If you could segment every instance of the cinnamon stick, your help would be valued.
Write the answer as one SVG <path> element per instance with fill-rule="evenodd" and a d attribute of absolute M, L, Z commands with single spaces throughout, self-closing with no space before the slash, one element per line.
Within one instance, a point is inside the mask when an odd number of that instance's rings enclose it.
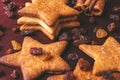
<path fill-rule="evenodd" d="M 83 7 L 84 3 L 86 0 L 77 0 L 76 4 L 75 4 L 74 8 L 82 12 Z"/>
<path fill-rule="evenodd" d="M 92 0 L 89 5 L 88 5 L 86 10 L 84 11 L 85 15 L 92 16 L 91 12 L 97 1 L 98 0 Z"/>
<path fill-rule="evenodd" d="M 97 0 L 97 1 L 92 11 L 92 14 L 96 16 L 98 16 L 102 15 L 106 1 L 107 0 Z"/>

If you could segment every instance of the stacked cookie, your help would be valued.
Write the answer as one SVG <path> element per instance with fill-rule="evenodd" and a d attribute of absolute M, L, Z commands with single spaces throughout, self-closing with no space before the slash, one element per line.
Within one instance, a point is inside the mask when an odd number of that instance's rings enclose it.
<path fill-rule="evenodd" d="M 48 1 L 42 0 L 32 0 L 32 3 L 28 2 L 25 5 L 25 7 L 19 10 L 18 13 L 24 17 L 19 18 L 17 22 L 18 24 L 22 24 L 22 26 L 20 28 L 21 31 L 26 30 L 41 30 L 44 34 L 48 35 L 46 36 L 52 40 L 54 40 L 56 36 L 57 36 L 59 32 L 62 28 L 66 28 L 80 26 L 80 24 L 77 20 L 77 15 L 79 15 L 79 12 L 76 10 L 72 8 L 67 5 L 65 4 L 67 4 L 67 0 L 46 0 Z"/>

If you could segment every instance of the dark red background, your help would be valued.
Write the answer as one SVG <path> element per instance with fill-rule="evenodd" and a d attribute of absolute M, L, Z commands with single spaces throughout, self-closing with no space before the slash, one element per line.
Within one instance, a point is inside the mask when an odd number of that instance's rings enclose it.
<path fill-rule="evenodd" d="M 6 16 L 4 12 L 5 10 L 3 8 L 4 4 L 0 1 L 0 25 L 1 25 L 5 28 L 4 32 L 4 36 L 0 38 L 0 48 L 1 48 L 0 52 L 0 56 L 6 55 L 6 51 L 10 48 L 12 48 L 11 44 L 11 40 L 15 40 L 21 43 L 22 43 L 24 36 L 21 36 L 20 32 L 16 33 L 12 32 L 12 28 L 18 26 L 16 22 L 16 19 L 11 19 Z M 111 23 L 112 21 L 113 23 L 113 21 L 109 19 L 109 16 L 112 12 L 113 14 L 112 9 L 114 6 L 118 6 L 119 5 L 120 7 L 120 0 L 108 0 L 108 1 L 105 7 L 105 10 L 102 16 L 98 17 L 95 17 L 96 21 L 98 26 L 102 27 L 107 30 L 107 25 Z M 79 16 L 79 20 L 81 23 L 81 27 L 83 27 L 89 30 L 88 32 L 90 37 L 91 37 L 91 39 L 96 41 L 100 44 L 102 44 L 105 40 L 107 38 L 102 39 L 98 39 L 95 37 L 95 33 L 92 32 L 94 27 L 96 26 L 91 25 L 88 20 L 90 18 L 83 15 L 81 15 Z M 71 66 L 73 69 L 75 66 L 76 62 L 72 61 L 68 61 L 67 56 L 69 53 L 76 53 L 80 56 L 78 57 L 83 57 L 90 61 L 90 62 L 94 61 L 86 55 L 76 47 L 72 46 L 72 43 L 70 42 L 67 49 L 62 56 Z M 17 69 L 18 70 L 20 74 L 22 75 L 20 70 L 19 68 L 9 67 L 4 65 L 0 65 L 0 70 L 1 68 L 4 72 L 5 73 L 4 76 L 0 77 L 0 80 L 13 80 L 10 76 L 10 75 L 14 69 Z M 37 34 L 32 35 L 33 38 L 38 40 L 39 41 L 43 43 L 49 43 L 54 41 L 49 40 L 43 33 L 39 31 L 39 32 L 35 33 Z M 116 22 L 118 30 L 117 31 L 113 33 L 109 33 L 109 36 L 114 36 L 120 43 L 120 21 L 118 22 Z M 16 5 L 24 5 L 25 1 L 26 2 L 31 0 L 12 0 L 16 2 Z M 40 77 L 38 80 L 46 80 L 45 77 L 47 75 L 43 74 L 41 79 Z M 62 32 L 71 30 L 69 29 L 65 29 L 67 30 L 63 30 Z M 21 76 L 20 76 L 19 80 L 22 80 L 22 76 Z M 119 14 L 120 16 L 120 13 Z"/>

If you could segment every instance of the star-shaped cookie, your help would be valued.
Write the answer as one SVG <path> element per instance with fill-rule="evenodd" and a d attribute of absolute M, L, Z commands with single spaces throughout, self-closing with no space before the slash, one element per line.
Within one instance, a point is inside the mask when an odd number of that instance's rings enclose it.
<path fill-rule="evenodd" d="M 25 38 L 22 45 L 22 50 L 19 52 L 12 54 L 1 57 L 0 60 L 1 63 L 6 64 L 10 66 L 19 66 L 22 70 L 24 80 L 32 80 L 39 76 L 44 72 L 62 72 L 70 70 L 70 67 L 69 66 L 60 56 L 65 48 L 67 44 L 67 42 L 66 41 L 62 41 L 48 44 L 43 44 L 35 40 L 30 37 L 25 37 Z M 42 54 L 38 55 L 33 55 L 30 50 L 32 49 L 30 48 L 41 48 L 42 50 Z"/>
<path fill-rule="evenodd" d="M 66 0 L 32 0 L 32 4 L 29 6 L 27 6 L 23 8 L 18 11 L 19 14 L 24 15 L 30 16 L 37 17 L 44 21 L 47 25 L 51 26 L 52 25 L 56 22 L 58 18 L 65 16 L 68 16 L 79 15 L 79 11 L 76 10 L 72 8 L 67 5 L 66 5 L 68 1 Z"/>
<path fill-rule="evenodd" d="M 109 37 L 105 42 L 103 45 L 93 45 L 81 44 L 79 47 L 80 49 L 95 60 L 93 70 L 93 74 L 99 74 L 106 71 L 120 71 L 120 59 L 119 61 L 120 57 L 120 45 L 113 37 Z"/>
<path fill-rule="evenodd" d="M 102 76 L 96 76 L 92 74 L 92 69 L 89 70 L 89 71 L 83 71 L 83 70 L 81 70 L 80 66 L 79 66 L 79 63 L 81 62 L 81 60 L 84 60 L 81 58 L 78 60 L 76 67 L 75 67 L 75 70 L 73 71 L 73 76 L 75 77 L 73 78 L 70 75 L 67 75 L 67 77 L 69 77 L 70 78 L 70 80 L 103 80 L 103 77 Z M 69 80 L 69 79 L 66 79 L 65 76 L 66 76 L 66 74 L 63 75 L 54 75 L 47 78 L 47 80 Z M 71 78 L 70 77 L 71 77 Z M 65 78 L 65 79 L 64 78 Z"/>

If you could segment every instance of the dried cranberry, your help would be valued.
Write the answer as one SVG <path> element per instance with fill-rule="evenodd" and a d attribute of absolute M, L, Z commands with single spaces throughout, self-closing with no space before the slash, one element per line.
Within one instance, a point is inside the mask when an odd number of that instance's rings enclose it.
<path fill-rule="evenodd" d="M 24 31 L 23 32 L 22 30 L 21 35 L 25 35 L 24 36 L 30 35 L 34 33 L 34 30 L 26 30 Z"/>
<path fill-rule="evenodd" d="M 4 74 L 3 70 L 0 69 L 0 76 L 1 78 Z"/>
<path fill-rule="evenodd" d="M 62 33 L 59 37 L 60 42 L 61 41 L 66 40 L 67 41 L 71 40 L 71 36 L 66 32 Z"/>
<path fill-rule="evenodd" d="M 85 71 L 89 71 L 91 68 L 91 67 L 90 63 L 83 58 L 82 57 L 79 61 L 79 66 L 81 70 Z"/>
<path fill-rule="evenodd" d="M 11 0 L 0 0 L 4 3 L 8 3 L 12 1 Z"/>
<path fill-rule="evenodd" d="M 35 47 L 30 49 L 30 53 L 33 55 L 42 55 L 43 53 L 42 52 L 42 48 L 39 48 Z"/>
<path fill-rule="evenodd" d="M 110 23 L 107 27 L 110 32 L 112 32 L 114 29 L 115 31 L 116 25 L 113 21 L 112 23 Z"/>
<path fill-rule="evenodd" d="M 95 18 L 94 17 L 90 17 L 89 20 L 90 23 L 93 24 L 95 23 Z"/>
<path fill-rule="evenodd" d="M 75 80 L 75 78 L 72 72 L 67 72 L 64 76 L 64 80 Z"/>
<path fill-rule="evenodd" d="M 15 18 L 16 17 L 16 13 L 15 13 L 12 11 L 5 11 L 5 14 L 10 18 Z"/>
<path fill-rule="evenodd" d="M 17 70 L 13 70 L 13 71 L 10 75 L 13 79 L 17 79 L 19 76 Z"/>
<path fill-rule="evenodd" d="M 115 21 L 119 21 L 120 17 L 116 14 L 112 14 L 108 17 L 112 20 Z"/>
<path fill-rule="evenodd" d="M 70 60 L 76 61 L 80 58 L 79 57 L 76 53 L 72 53 L 68 54 L 67 58 Z"/>
<path fill-rule="evenodd" d="M 16 7 L 17 7 L 14 2 L 11 2 L 7 4 L 6 5 L 4 8 L 5 10 L 14 11 L 15 11 Z"/>

